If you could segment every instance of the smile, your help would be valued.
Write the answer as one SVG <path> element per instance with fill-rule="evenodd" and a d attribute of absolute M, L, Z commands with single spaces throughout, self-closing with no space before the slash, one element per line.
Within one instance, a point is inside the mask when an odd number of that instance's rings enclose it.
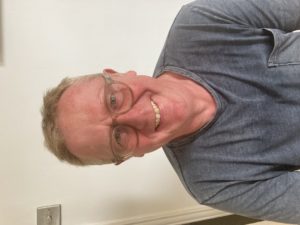
<path fill-rule="evenodd" d="M 151 100 L 151 104 L 153 109 L 155 113 L 155 128 L 157 128 L 159 126 L 160 122 L 160 111 L 157 105 Z"/>

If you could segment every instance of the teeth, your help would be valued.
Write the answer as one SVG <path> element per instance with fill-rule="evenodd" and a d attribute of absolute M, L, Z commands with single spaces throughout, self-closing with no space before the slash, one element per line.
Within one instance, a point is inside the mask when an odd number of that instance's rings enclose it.
<path fill-rule="evenodd" d="M 153 109 L 155 113 L 155 128 L 157 128 L 159 126 L 160 122 L 160 111 L 157 105 L 151 100 L 151 104 Z"/>

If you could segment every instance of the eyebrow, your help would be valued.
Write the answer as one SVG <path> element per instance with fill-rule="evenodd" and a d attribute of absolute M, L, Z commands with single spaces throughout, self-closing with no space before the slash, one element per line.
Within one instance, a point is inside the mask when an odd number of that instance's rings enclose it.
<path fill-rule="evenodd" d="M 98 89 L 98 93 L 97 95 L 99 99 L 99 101 L 101 104 L 104 98 L 104 103 L 105 101 L 104 97 L 105 99 L 105 90 L 106 82 L 104 81 L 102 75 L 99 75 L 99 77 L 102 77 L 100 80 L 103 80 L 104 84 L 103 86 L 102 84 L 102 89 L 100 86 Z M 106 103 L 105 104 L 106 106 Z"/>
<path fill-rule="evenodd" d="M 107 84 L 106 80 L 103 74 L 98 75 L 101 77 L 104 83 L 103 84 L 102 88 L 100 88 L 98 89 L 98 93 L 99 103 L 103 103 L 99 106 L 104 105 L 105 110 L 108 116 L 112 119 L 112 124 L 113 122 L 113 121 L 110 110 L 108 109 L 107 104 L 105 93 L 106 88 Z M 109 152 L 112 156 L 113 158 L 110 160 L 113 164 L 116 159 L 116 157 L 113 152 L 112 147 L 112 138 L 113 128 L 110 124 L 109 129 L 109 135 L 108 133 L 109 142 L 108 146 L 109 148 L 107 152 Z M 101 149 L 98 150 L 101 151 Z M 110 80 L 112 80 L 111 78 Z"/>

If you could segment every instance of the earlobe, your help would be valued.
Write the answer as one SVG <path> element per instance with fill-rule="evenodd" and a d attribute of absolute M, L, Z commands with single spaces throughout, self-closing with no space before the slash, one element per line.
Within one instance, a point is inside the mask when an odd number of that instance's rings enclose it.
<path fill-rule="evenodd" d="M 109 74 L 113 74 L 118 73 L 118 72 L 110 68 L 107 68 L 102 71 Z"/>
<path fill-rule="evenodd" d="M 144 157 L 145 154 L 138 154 L 140 155 L 135 155 L 135 157 Z"/>
<path fill-rule="evenodd" d="M 126 75 L 133 76 L 137 76 L 137 73 L 134 71 L 131 70 L 127 72 Z"/>
<path fill-rule="evenodd" d="M 103 70 L 103 73 L 106 73 L 110 75 L 117 74 L 122 74 L 110 68 L 107 68 Z M 129 76 L 137 76 L 137 73 L 135 71 L 131 70 L 125 73 L 125 74 Z"/>

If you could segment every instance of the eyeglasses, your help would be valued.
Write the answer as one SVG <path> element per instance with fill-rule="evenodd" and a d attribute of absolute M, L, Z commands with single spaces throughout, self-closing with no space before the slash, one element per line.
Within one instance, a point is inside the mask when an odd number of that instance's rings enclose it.
<path fill-rule="evenodd" d="M 113 163 L 117 165 L 132 157 L 138 143 L 137 131 L 133 128 L 129 126 L 116 123 L 116 117 L 127 112 L 132 108 L 133 102 L 133 95 L 132 91 L 129 86 L 124 83 L 119 81 L 113 80 L 109 74 L 105 72 L 100 76 L 102 76 L 105 82 L 104 91 L 104 97 L 105 103 L 107 108 L 110 113 L 113 122 L 112 125 L 111 138 L 110 138 L 112 153 L 114 157 Z"/>

